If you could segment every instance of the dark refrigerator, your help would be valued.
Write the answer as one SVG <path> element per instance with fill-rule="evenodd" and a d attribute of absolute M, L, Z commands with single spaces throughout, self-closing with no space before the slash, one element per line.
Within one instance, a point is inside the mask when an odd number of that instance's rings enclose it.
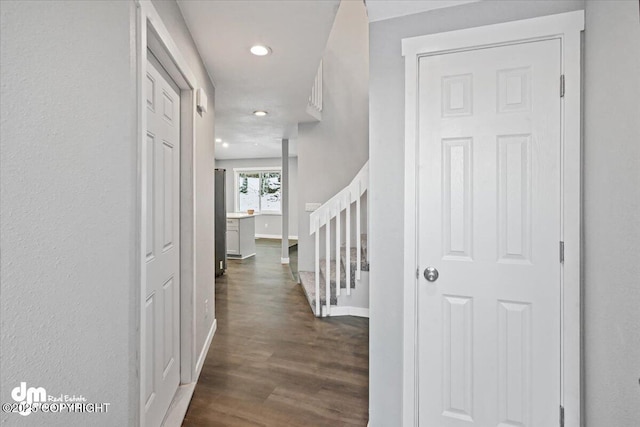
<path fill-rule="evenodd" d="M 227 268 L 226 249 L 226 169 L 215 169 L 214 178 L 214 197 L 215 203 L 214 207 L 215 215 L 215 277 L 219 276 L 223 274 Z"/>

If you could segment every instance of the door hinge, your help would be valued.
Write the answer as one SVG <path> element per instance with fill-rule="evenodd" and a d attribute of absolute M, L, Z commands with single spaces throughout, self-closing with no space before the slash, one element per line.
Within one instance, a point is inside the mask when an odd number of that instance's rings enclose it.
<path fill-rule="evenodd" d="M 565 77 L 566 76 L 562 75 L 560 77 L 560 96 L 561 98 L 564 97 L 565 93 Z"/>
<path fill-rule="evenodd" d="M 417 268 L 416 271 L 416 279 L 419 279 L 419 268 Z"/>
<path fill-rule="evenodd" d="M 564 263 L 565 256 L 564 253 L 564 243 L 565 242 L 561 241 L 559 243 L 559 253 L 560 263 Z"/>
<path fill-rule="evenodd" d="M 559 418 L 560 423 L 560 427 L 564 427 L 564 408 L 561 404 L 560 406 L 560 420 Z"/>

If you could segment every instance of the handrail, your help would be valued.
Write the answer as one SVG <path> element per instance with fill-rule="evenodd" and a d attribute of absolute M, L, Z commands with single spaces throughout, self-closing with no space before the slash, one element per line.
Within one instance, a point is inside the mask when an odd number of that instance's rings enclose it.
<path fill-rule="evenodd" d="M 369 165 L 368 160 L 349 184 L 317 209 L 310 214 L 310 235 L 315 235 L 315 299 L 316 316 L 330 315 L 331 279 L 330 247 L 331 243 L 331 220 L 336 217 L 335 247 L 336 253 L 336 297 L 341 295 L 340 261 L 341 235 L 341 213 L 345 210 L 345 252 L 346 294 L 351 295 L 351 206 L 355 201 L 356 207 L 356 281 L 361 279 L 361 254 L 362 250 L 361 227 L 361 196 L 368 190 L 369 176 Z M 320 303 L 320 229 L 325 226 L 325 287 L 326 311 L 322 311 Z"/>
<path fill-rule="evenodd" d="M 367 161 L 351 182 L 339 192 L 310 214 L 310 235 L 313 235 L 315 231 L 326 224 L 328 211 L 335 210 L 335 206 L 342 205 L 344 210 L 345 203 L 339 203 L 348 200 L 348 204 L 355 202 L 361 197 L 368 188 L 369 174 L 369 162 Z M 336 215 L 328 217 L 330 221 Z"/>

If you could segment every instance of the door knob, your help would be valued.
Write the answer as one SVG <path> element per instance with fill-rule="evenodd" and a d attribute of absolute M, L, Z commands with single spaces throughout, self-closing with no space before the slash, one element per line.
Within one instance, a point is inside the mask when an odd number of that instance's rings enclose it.
<path fill-rule="evenodd" d="M 424 271 L 424 276 L 427 281 L 432 282 L 436 281 L 439 277 L 439 273 L 437 269 L 433 267 L 427 267 Z"/>

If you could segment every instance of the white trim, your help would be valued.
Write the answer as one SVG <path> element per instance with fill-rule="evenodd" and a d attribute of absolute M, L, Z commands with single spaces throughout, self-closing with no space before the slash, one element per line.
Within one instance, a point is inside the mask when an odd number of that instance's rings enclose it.
<path fill-rule="evenodd" d="M 194 379 L 193 368 L 195 364 L 196 344 L 195 334 L 196 330 L 196 297 L 195 282 L 196 262 L 196 204 L 197 194 L 195 188 L 195 114 L 189 112 L 195 112 L 195 98 L 193 90 L 181 90 L 181 116 L 191 116 L 190 120 L 182 120 L 181 137 L 182 142 L 191 142 L 191 144 L 181 144 L 181 205 L 180 209 L 181 233 L 181 327 L 181 355 L 185 354 L 189 357 L 181 357 L 181 383 L 191 383 Z"/>
<path fill-rule="evenodd" d="M 209 331 L 203 347 L 198 358 L 195 368 L 195 374 L 196 382 L 200 374 L 205 360 L 211 344 L 213 338 L 217 329 L 217 320 L 215 318 Z"/>
<path fill-rule="evenodd" d="M 146 281 L 145 257 L 143 244 L 146 240 L 146 203 L 143 190 L 146 185 L 146 159 L 144 148 L 146 141 L 146 112 L 145 87 L 147 60 L 147 49 L 152 49 L 154 54 L 169 73 L 179 87 L 181 100 L 181 131 L 180 225 L 180 382 L 187 385 L 196 381 L 199 374 L 196 364 L 196 334 L 195 288 L 196 254 L 195 241 L 196 232 L 195 221 L 196 203 L 195 180 L 195 122 L 196 118 L 195 91 L 198 85 L 195 77 L 150 0 L 135 0 L 137 11 L 135 57 L 137 66 L 137 102 L 138 120 L 137 174 L 138 190 L 136 208 L 138 214 L 136 236 L 136 250 L 139 273 L 139 292 L 136 292 L 135 305 L 138 330 L 136 334 L 136 369 L 137 373 L 132 394 L 139 416 L 139 425 L 145 425 L 144 408 L 140 373 L 144 371 L 144 362 L 142 341 L 145 331 L 145 326 L 142 320 L 141 304 L 144 299 L 144 288 Z"/>
<path fill-rule="evenodd" d="M 335 306 L 331 306 L 330 317 L 341 316 L 352 316 L 369 318 L 369 308 L 358 307 L 350 306 Z"/>
<path fill-rule="evenodd" d="M 584 31 L 584 10 L 571 12 L 528 19 L 440 33 L 403 39 L 402 44 L 402 56 L 432 55 L 459 50 L 466 50 L 505 44 L 512 44 L 533 39 L 560 38 L 565 37 L 569 34 Z"/>
<path fill-rule="evenodd" d="M 417 383 L 416 379 L 418 374 L 417 359 L 417 314 L 416 281 L 415 277 L 417 253 L 417 239 L 414 234 L 417 230 L 417 209 L 416 179 L 417 173 L 416 160 L 416 129 L 415 131 L 417 97 L 414 91 L 407 88 L 417 86 L 417 59 L 414 55 L 408 56 L 403 50 L 403 54 L 407 55 L 405 59 L 405 118 L 404 171 L 404 255 L 403 294 L 404 306 L 403 329 L 403 397 L 402 401 L 403 421 L 403 426 L 417 426 L 418 415 L 417 394 Z"/>
<path fill-rule="evenodd" d="M 192 89 L 198 88 L 197 80 L 187 63 L 180 50 L 175 43 L 168 30 L 162 21 L 157 11 L 153 5 L 151 0 L 136 0 L 136 5 L 138 6 L 143 18 L 145 18 L 159 37 L 160 41 L 163 43 L 163 47 L 170 56 L 177 67 L 178 67 L 184 78 Z M 141 29 L 147 29 L 146 23 Z"/>
<path fill-rule="evenodd" d="M 565 425 L 569 427 L 581 426 L 581 408 L 580 391 L 581 381 L 580 264 L 580 213 L 581 209 L 580 150 L 580 104 L 581 100 L 580 33 L 584 28 L 584 10 L 561 14 L 411 38 L 402 40 L 402 52 L 405 57 L 405 112 L 404 239 L 404 307 L 403 339 L 403 426 L 418 426 L 417 381 L 418 372 L 417 349 L 417 267 L 417 228 L 416 141 L 417 69 L 419 56 L 431 55 L 546 39 L 560 39 L 562 48 L 561 65 L 565 80 L 565 96 L 561 99 L 562 189 L 562 238 L 565 243 L 565 260 L 562 266 L 562 296 L 561 403 L 565 409 Z"/>
<path fill-rule="evenodd" d="M 161 427 L 180 427 L 183 423 L 187 411 L 203 366 L 205 360 L 207 355 L 213 338 L 217 329 L 217 319 L 215 319 L 207 337 L 197 364 L 196 375 L 193 382 L 186 384 L 181 384 L 178 389 L 172 401 Z"/>
<path fill-rule="evenodd" d="M 255 234 L 256 239 L 260 238 L 269 239 L 282 239 L 282 235 L 280 234 Z M 297 241 L 298 240 L 298 236 L 294 236 L 290 235 L 287 240 L 293 240 Z"/>
<path fill-rule="evenodd" d="M 282 258 L 281 256 L 281 264 L 289 264 L 290 262 L 290 258 L 286 257 L 288 258 Z"/>
<path fill-rule="evenodd" d="M 581 415 L 582 408 L 581 391 L 582 376 L 581 371 L 582 364 L 581 341 L 582 329 L 581 318 L 582 314 L 581 305 L 580 273 L 581 269 L 581 213 L 582 209 L 581 150 L 581 33 L 584 29 L 584 11 L 574 12 L 574 20 L 571 30 L 566 30 L 563 36 L 563 73 L 565 77 L 565 95 L 561 104 L 564 135 L 562 137 L 564 151 L 562 155 L 563 166 L 562 218 L 563 241 L 565 242 L 565 257 L 562 266 L 562 310 L 563 314 L 562 343 L 563 352 L 562 363 L 562 394 L 566 427 L 579 427 L 583 422 Z"/>
<path fill-rule="evenodd" d="M 178 389 L 162 423 L 162 427 L 180 427 L 183 423 L 187 411 L 196 386 L 196 381 L 188 384 L 181 384 Z"/>

